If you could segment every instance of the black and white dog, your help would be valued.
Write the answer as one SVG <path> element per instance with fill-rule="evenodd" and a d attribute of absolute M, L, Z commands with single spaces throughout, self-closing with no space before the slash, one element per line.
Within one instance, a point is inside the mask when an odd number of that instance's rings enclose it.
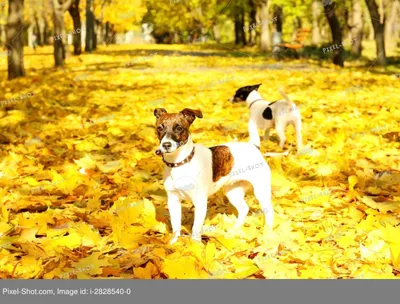
<path fill-rule="evenodd" d="M 248 129 L 250 137 L 250 142 L 260 148 L 260 138 L 258 130 L 265 130 L 264 137 L 265 141 L 269 139 L 269 132 L 272 127 L 275 127 L 280 140 L 280 147 L 283 148 L 286 140 L 285 129 L 288 124 L 292 124 L 295 128 L 296 131 L 297 147 L 298 154 L 302 148 L 301 121 L 301 116 L 296 106 L 285 93 L 282 89 L 279 90 L 284 99 L 273 102 L 272 103 L 264 100 L 258 92 L 258 89 L 261 84 L 246 86 L 238 89 L 233 97 L 229 100 L 233 103 L 245 101 L 250 111 L 250 116 L 248 125 Z"/>

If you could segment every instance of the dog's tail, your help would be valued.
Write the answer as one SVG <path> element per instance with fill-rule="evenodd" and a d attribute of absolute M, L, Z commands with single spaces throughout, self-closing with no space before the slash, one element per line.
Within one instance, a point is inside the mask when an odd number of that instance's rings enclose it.
<path fill-rule="evenodd" d="M 279 88 L 278 90 L 283 98 L 285 99 L 290 106 L 295 106 L 295 104 L 293 102 L 288 96 L 285 92 L 283 88 Z"/>

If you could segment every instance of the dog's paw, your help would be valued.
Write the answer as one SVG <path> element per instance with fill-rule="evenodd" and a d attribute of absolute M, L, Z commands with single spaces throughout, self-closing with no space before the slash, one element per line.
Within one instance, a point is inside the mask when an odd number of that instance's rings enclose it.
<path fill-rule="evenodd" d="M 176 241 L 177 243 L 178 237 L 179 236 L 175 236 L 170 240 L 169 244 L 171 245 L 175 243 Z"/>
<path fill-rule="evenodd" d="M 195 233 L 191 235 L 191 239 L 194 241 L 199 242 L 201 242 L 201 234 L 195 234 Z"/>
<path fill-rule="evenodd" d="M 175 241 L 176 243 L 178 239 L 180 235 L 181 234 L 174 234 L 172 239 L 170 240 L 169 244 L 171 245 L 175 243 Z"/>

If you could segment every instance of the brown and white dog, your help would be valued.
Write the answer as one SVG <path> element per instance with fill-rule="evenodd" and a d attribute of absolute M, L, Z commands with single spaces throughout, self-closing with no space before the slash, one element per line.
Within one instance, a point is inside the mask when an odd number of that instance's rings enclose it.
<path fill-rule="evenodd" d="M 208 197 L 222 189 L 229 200 L 238 211 L 238 217 L 234 228 L 240 227 L 244 222 L 249 209 L 244 197 L 249 182 L 253 187 L 255 196 L 258 200 L 262 208 L 267 226 L 272 229 L 274 214 L 271 199 L 271 175 L 270 168 L 257 147 L 250 143 L 233 142 L 208 148 L 200 144 L 193 144 L 189 129 L 196 117 L 202 118 L 203 116 L 200 110 L 184 109 L 178 113 L 168 113 L 164 108 L 158 108 L 153 111 L 156 118 L 156 133 L 160 143 L 159 148 L 155 153 L 162 156 L 165 164 L 164 177 L 164 186 L 167 193 L 169 210 L 173 233 L 173 237 L 170 243 L 176 242 L 181 233 L 181 200 L 191 200 L 195 206 L 194 222 L 192 230 L 192 239 L 200 241 L 202 229 L 206 215 Z"/>

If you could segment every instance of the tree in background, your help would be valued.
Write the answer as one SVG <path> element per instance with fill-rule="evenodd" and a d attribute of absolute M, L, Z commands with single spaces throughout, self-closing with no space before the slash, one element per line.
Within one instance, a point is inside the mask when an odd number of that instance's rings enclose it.
<path fill-rule="evenodd" d="M 257 20 L 256 18 L 257 16 L 257 1 L 255 0 L 249 0 L 248 4 L 249 6 L 249 24 L 252 25 L 252 24 L 256 24 Z M 252 45 L 256 44 L 256 35 L 257 31 L 255 30 L 250 30 L 248 40 L 250 45 Z"/>
<path fill-rule="evenodd" d="M 375 0 L 365 0 L 369 11 L 374 31 L 374 36 L 376 44 L 376 51 L 377 57 L 375 61 L 377 65 L 384 66 L 387 64 L 386 55 L 384 35 L 385 21 L 385 17 L 383 12 L 380 14 Z"/>
<path fill-rule="evenodd" d="M 245 6 L 246 2 L 241 1 L 237 1 L 231 5 L 230 10 L 232 13 L 234 22 L 234 26 L 235 44 L 238 45 L 246 45 L 246 39 L 244 27 L 245 25 Z"/>
<path fill-rule="evenodd" d="M 352 43 L 351 48 L 351 53 L 353 56 L 360 57 L 362 52 L 362 44 L 364 28 L 364 19 L 363 12 L 361 4 L 361 0 L 352 0 L 352 9 L 350 12 L 350 17 L 349 19 L 350 23 L 349 27 L 350 27 Z"/>
<path fill-rule="evenodd" d="M 137 29 L 141 27 L 141 22 L 148 10 L 143 0 L 102 0 L 103 2 L 95 8 L 95 15 L 100 17 L 101 24 L 100 25 L 100 35 L 104 35 L 102 41 L 106 44 L 112 43 L 115 39 L 115 33 Z M 169 13 L 165 10 L 170 7 L 169 1 L 163 1 L 164 9 L 160 11 L 160 14 L 166 14 L 167 19 Z M 149 8 L 153 5 L 153 0 L 146 2 Z M 152 20 L 145 19 L 143 22 L 152 22 Z M 164 16 L 160 16 L 160 20 L 163 20 Z M 175 8 L 172 5 L 171 8 Z"/>
<path fill-rule="evenodd" d="M 0 8 L 0 45 L 4 45 L 2 44 L 5 43 L 6 39 L 6 28 L 7 20 L 6 5 L 1 5 Z"/>
<path fill-rule="evenodd" d="M 22 32 L 24 28 L 24 0 L 9 0 L 8 13 L 6 36 L 7 41 L 6 46 L 8 57 L 8 78 L 9 80 L 25 76 L 24 61 L 23 43 Z"/>
<path fill-rule="evenodd" d="M 67 38 L 65 34 L 64 23 L 64 14 L 68 9 L 72 2 L 72 0 L 51 0 L 53 7 L 53 17 L 54 31 L 53 29 L 54 37 L 54 51 L 55 67 L 62 67 L 64 64 L 64 60 L 66 56 L 65 52 L 65 46 L 63 42 L 64 37 L 66 40 Z"/>
<path fill-rule="evenodd" d="M 70 14 L 73 21 L 74 29 L 73 42 L 74 50 L 74 54 L 76 55 L 80 55 L 82 50 L 81 49 L 81 39 L 82 27 L 79 8 L 80 0 L 72 0 L 72 2 L 68 10 Z"/>
<path fill-rule="evenodd" d="M 320 6 L 320 1 L 316 0 L 312 0 L 312 26 L 312 44 L 317 45 L 319 45 L 321 41 L 321 30 L 319 26 Z"/>
<path fill-rule="evenodd" d="M 328 21 L 331 30 L 332 36 L 332 44 L 336 47 L 333 51 L 333 63 L 342 67 L 344 66 L 344 51 L 342 45 L 343 45 L 342 40 L 342 30 L 339 22 L 335 12 L 336 4 L 335 2 L 331 2 L 331 4 L 324 5 L 325 15 Z"/>
<path fill-rule="evenodd" d="M 260 18 L 262 23 L 261 27 L 261 31 L 260 44 L 261 51 L 266 52 L 271 46 L 271 40 L 270 36 L 269 25 L 267 21 L 269 17 L 268 8 L 269 8 L 268 4 L 268 0 L 260 0 L 259 6 L 260 8 Z"/>
<path fill-rule="evenodd" d="M 86 32 L 85 51 L 88 52 L 92 52 L 95 48 L 95 19 L 93 11 L 93 0 L 86 0 Z"/>
<path fill-rule="evenodd" d="M 385 40 L 387 44 L 391 41 L 395 41 L 397 35 L 396 34 L 400 31 L 398 30 L 400 29 L 396 28 L 396 23 L 398 24 L 400 20 L 399 21 L 400 11 L 400 4 L 399 0 L 395 0 L 391 3 L 387 3 L 392 1 L 386 1 L 386 5 L 385 5 L 387 8 L 386 13 L 387 11 L 387 19 L 385 29 Z"/>

